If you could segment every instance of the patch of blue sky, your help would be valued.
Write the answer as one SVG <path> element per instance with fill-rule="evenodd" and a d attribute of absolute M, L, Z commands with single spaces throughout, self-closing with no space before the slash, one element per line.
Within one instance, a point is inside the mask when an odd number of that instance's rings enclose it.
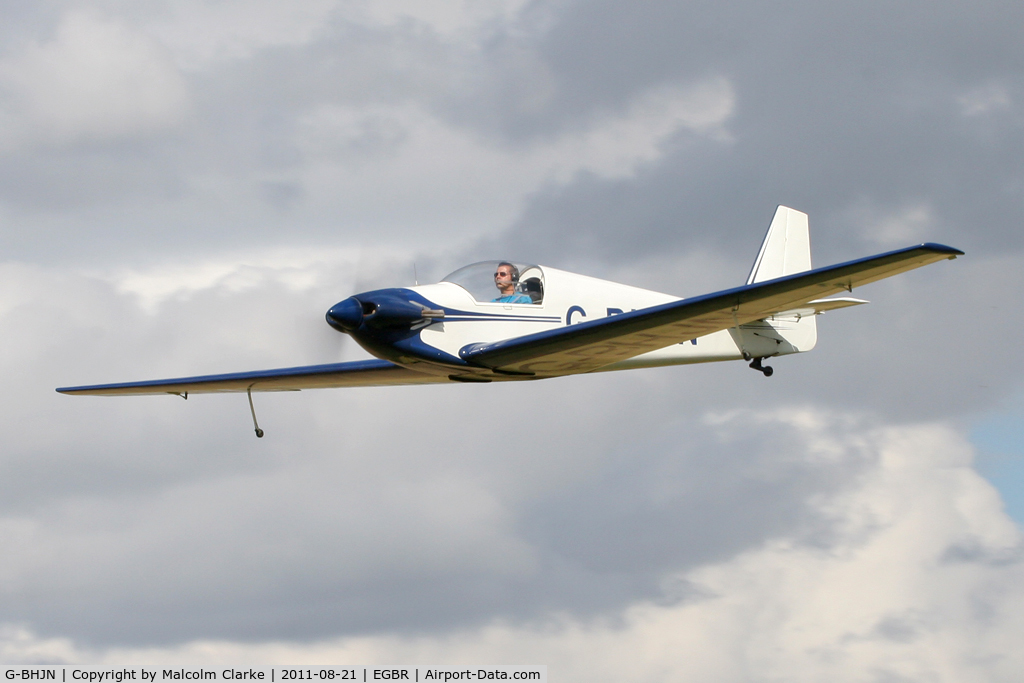
<path fill-rule="evenodd" d="M 975 424 L 970 433 L 970 438 L 978 451 L 976 469 L 997 488 L 1003 498 L 1007 513 L 1019 524 L 1024 526 L 1024 394 L 1019 394 L 1001 411 L 987 416 Z"/>

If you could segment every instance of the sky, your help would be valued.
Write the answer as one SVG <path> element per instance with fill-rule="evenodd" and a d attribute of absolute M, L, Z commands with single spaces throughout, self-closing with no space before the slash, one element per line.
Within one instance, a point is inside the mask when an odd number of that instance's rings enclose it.
<path fill-rule="evenodd" d="M 1024 371 L 1017 355 L 1024 319 L 1013 294 L 1024 289 L 1024 6 L 1017 2 L 612 2 L 599 0 L 339 1 L 0 0 L 0 568 L 0 661 L 11 663 L 548 665 L 553 681 L 1013 681 L 1024 666 Z M 815 352 L 776 360 L 770 380 L 738 363 L 642 370 L 517 384 L 307 391 L 254 397 L 265 439 L 255 439 L 245 396 L 68 398 L 54 387 L 313 364 L 366 357 L 323 321 L 328 307 L 358 291 L 433 281 L 469 262 L 495 258 L 537 263 L 687 297 L 742 284 L 777 204 L 809 213 L 814 265 L 826 265 L 931 240 L 967 254 L 854 291 L 872 304 L 821 316 Z"/>

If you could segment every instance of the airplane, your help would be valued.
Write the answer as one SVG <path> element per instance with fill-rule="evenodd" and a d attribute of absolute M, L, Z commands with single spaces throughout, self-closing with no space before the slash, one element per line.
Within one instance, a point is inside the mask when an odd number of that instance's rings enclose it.
<path fill-rule="evenodd" d="M 503 261 L 482 261 L 456 270 L 435 284 L 382 289 L 356 294 L 335 304 L 325 313 L 328 325 L 350 336 L 375 359 L 297 367 L 169 379 L 58 388 L 59 393 L 75 395 L 122 395 L 173 394 L 187 399 L 190 393 L 246 392 L 257 438 L 265 434 L 258 424 L 251 393 L 341 387 L 527 381 L 577 374 L 741 359 L 768 378 L 774 372 L 764 359 L 809 351 L 817 344 L 816 315 L 869 302 L 848 296 L 854 288 L 945 259 L 954 259 L 965 252 L 945 245 L 927 243 L 812 270 L 807 214 L 779 205 L 744 285 L 687 299 L 538 265 Z"/>

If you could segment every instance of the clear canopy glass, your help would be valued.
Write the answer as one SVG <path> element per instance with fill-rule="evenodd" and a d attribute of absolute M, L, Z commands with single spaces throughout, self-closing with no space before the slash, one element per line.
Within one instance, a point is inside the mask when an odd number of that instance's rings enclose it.
<path fill-rule="evenodd" d="M 543 273 L 540 266 L 495 260 L 475 263 L 459 269 L 442 278 L 442 281 L 459 285 L 472 295 L 475 300 L 483 302 L 495 301 L 502 296 L 495 284 L 495 274 L 499 265 L 505 263 L 510 263 L 518 270 L 519 276 L 515 289 L 516 293 L 528 297 L 530 301 L 522 300 L 524 304 L 539 304 L 543 303 L 544 287 Z"/>

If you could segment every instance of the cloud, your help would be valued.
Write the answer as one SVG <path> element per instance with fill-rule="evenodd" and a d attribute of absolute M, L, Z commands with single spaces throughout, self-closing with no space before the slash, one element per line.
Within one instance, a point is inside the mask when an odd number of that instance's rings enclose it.
<path fill-rule="evenodd" d="M 449 42 L 475 41 L 508 23 L 514 22 L 528 2 L 524 0 L 479 0 L 475 2 L 456 2 L 392 0 L 377 3 L 366 0 L 309 0 L 284 8 L 279 3 L 263 0 L 244 2 L 233 0 L 213 4 L 184 0 L 171 4 L 158 3 L 132 4 L 128 12 L 150 33 L 158 37 L 174 54 L 177 63 L 186 71 L 205 71 L 251 59 L 265 50 L 300 48 L 322 40 L 340 23 L 372 30 L 401 30 L 410 25 L 419 31 L 428 31 Z"/>
<path fill-rule="evenodd" d="M 717 78 L 686 87 L 676 85 L 660 87 L 639 94 L 628 106 L 626 113 L 620 116 L 605 115 L 584 132 L 561 136 L 550 149 L 544 149 L 543 154 L 552 158 L 551 164 L 557 169 L 556 176 L 563 181 L 580 172 L 586 172 L 605 179 L 627 178 L 633 176 L 638 165 L 660 160 L 667 139 L 681 131 L 695 131 L 728 141 L 724 125 L 733 111 L 735 96 L 730 83 L 725 79 Z"/>
<path fill-rule="evenodd" d="M 1009 108 L 1011 104 L 1010 96 L 1005 86 L 999 83 L 991 82 L 973 89 L 965 93 L 958 98 L 958 102 L 961 106 L 963 116 L 968 117 L 975 117 L 993 113 Z"/>
<path fill-rule="evenodd" d="M 514 21 L 523 9 L 530 4 L 528 0 L 488 0 L 484 2 L 429 0 L 422 2 L 414 0 L 395 0 L 386 3 L 372 2 L 357 3 L 367 19 L 376 23 L 386 25 L 410 19 L 420 22 L 443 34 L 478 33 L 492 26 Z"/>
<path fill-rule="evenodd" d="M 405 664 L 428 660 L 441 666 L 495 662 L 544 663 L 566 680 L 619 680 L 623 675 L 651 680 L 752 680 L 799 679 L 862 680 L 866 677 L 1011 680 L 1021 664 L 1011 644 L 1024 629 L 1021 617 L 1021 533 L 1002 513 L 997 494 L 971 469 L 972 451 L 960 435 L 934 423 L 881 428 L 815 410 L 778 409 L 772 412 L 742 411 L 712 416 L 710 423 L 730 434 L 750 433 L 782 424 L 814 461 L 836 464 L 853 459 L 869 465 L 834 493 L 815 497 L 813 505 L 829 523 L 830 535 L 809 534 L 804 526 L 765 540 L 736 555 L 681 571 L 665 571 L 657 598 L 632 601 L 613 612 L 586 618 L 555 612 L 520 623 L 500 616 L 484 627 L 438 634 L 364 636 L 297 642 L 272 640 L 249 644 L 230 640 L 201 640 L 172 647 L 90 648 L 66 640 L 39 638 L 23 627 L 8 627 L 2 642 L 7 661 L 25 658 L 119 664 L 136 661 L 211 664 L 230 661 L 267 662 L 352 661 Z"/>
<path fill-rule="evenodd" d="M 186 642 L 192 639 L 305 640 L 373 632 L 459 632 L 487 623 L 529 624 L 561 615 L 583 624 L 625 613 L 631 605 L 664 602 L 667 578 L 714 566 L 779 539 L 829 548 L 844 531 L 824 501 L 833 500 L 875 468 L 879 445 L 857 435 L 862 421 L 791 407 L 772 414 L 749 411 L 768 397 L 794 407 L 815 394 L 792 365 L 790 382 L 766 384 L 739 364 L 574 378 L 529 385 L 356 390 L 256 396 L 266 441 L 253 440 L 244 396 L 107 400 L 54 395 L 58 385 L 335 361 L 343 351 L 340 336 L 322 322 L 323 311 L 352 287 L 352 253 L 287 252 L 248 254 L 183 268 L 172 263 L 147 271 L 77 274 L 9 264 L 3 270 L 4 371 L 12 389 L 2 411 L 11 428 L 2 464 L 8 484 L 2 515 L 4 622 L 24 625 L 45 637 L 72 634 L 79 647 L 141 646 Z M 509 404 L 532 416 L 529 433 L 510 440 L 493 438 L 493 417 Z M 77 558 L 71 568 L 57 561 L 66 552 Z M 621 396 L 639 397 L 627 411 Z"/>
<path fill-rule="evenodd" d="M 683 5 L 614 7 L 611 3 L 580 3 L 567 8 L 553 29 L 536 38 L 536 49 L 548 71 L 556 92 L 541 119 L 506 110 L 509 118 L 564 126 L 595 109 L 621 103 L 665 80 L 721 73 L 736 95 L 728 126 L 731 145 L 683 139 L 657 161 L 630 178 L 581 178 L 573 185 L 548 187 L 534 194 L 507 234 L 508 242 L 540 246 L 557 255 L 603 262 L 613 259 L 642 259 L 667 249 L 737 251 L 751 226 L 768 220 L 775 206 L 782 203 L 808 212 L 816 229 L 815 248 L 829 260 L 839 260 L 842 253 L 868 253 L 879 246 L 879 227 L 888 216 L 927 207 L 927 240 L 953 243 L 973 253 L 1020 249 L 1019 231 L 1009 230 L 1024 220 L 1016 195 L 1022 179 L 1012 160 L 1020 152 L 1020 119 L 1013 104 L 1021 83 L 994 61 L 966 57 L 989 52 L 997 44 L 1012 52 L 1019 47 L 993 20 L 945 3 L 925 22 L 907 22 L 899 11 L 869 19 L 852 6 L 825 8 L 806 3 L 768 12 L 754 3 L 727 15 Z M 873 220 L 861 220 L 864 206 L 872 209 Z M 985 230 L 963 229 L 984 222 Z M 950 35 L 951 25 L 965 29 Z"/>
<path fill-rule="evenodd" d="M 175 3 L 147 3 L 140 6 L 134 2 L 126 9 L 147 32 L 157 37 L 173 53 L 175 61 L 182 69 L 191 72 L 210 70 L 224 64 L 250 59 L 262 50 L 305 45 L 319 37 L 341 4 L 335 0 L 309 0 L 284 8 L 279 3 L 263 0 L 244 2 L 238 0 L 210 3 L 183 0 Z"/>
<path fill-rule="evenodd" d="M 41 144 L 45 146 L 82 143 L 107 143 L 162 131 L 179 125 L 187 114 L 189 99 L 187 86 L 166 52 L 157 42 L 120 21 L 102 19 L 87 13 L 69 13 L 61 20 L 51 40 L 29 43 L 20 53 L 6 58 L 0 65 L 0 85 L 8 104 L 5 111 L 0 110 L 4 123 L 0 144 L 9 149 Z"/>
<path fill-rule="evenodd" d="M 392 250 L 385 253 L 371 249 L 307 250 L 295 249 L 251 250 L 220 255 L 202 262 L 167 262 L 145 268 L 121 268 L 114 272 L 95 271 L 94 276 L 113 283 L 119 292 L 136 296 L 144 310 L 155 313 L 168 298 L 183 300 L 200 293 L 214 291 L 237 293 L 267 286 L 269 280 L 294 292 L 302 292 L 319 287 L 326 281 L 349 290 L 359 289 L 364 284 L 359 278 L 380 278 L 380 274 L 374 271 L 360 272 L 362 268 L 387 268 L 390 259 L 404 260 L 412 254 L 396 255 Z"/>
<path fill-rule="evenodd" d="M 491 3 L 185 2 L 21 4 L 7 8 L 0 68 L 0 372 L 6 389 L 0 400 L 0 623 L 0 656 L 7 661 L 291 661 L 546 662 L 569 679 L 620 677 L 726 679 L 1010 679 L 1018 669 L 1020 542 L 994 491 L 976 475 L 962 430 L 1021 389 L 1011 343 L 1023 331 L 1009 292 L 1020 291 L 1020 75 L 1005 68 L 1019 56 L 1019 3 L 864 7 L 800 2 L 789 7 L 500 1 Z M 326 308 L 354 291 L 435 279 L 466 262 L 506 255 L 686 296 L 740 284 L 778 203 L 809 211 L 815 264 L 839 262 L 920 240 L 945 241 L 968 255 L 856 291 L 873 304 L 822 316 L 815 353 L 778 360 L 770 381 L 735 362 L 492 387 L 431 387 L 257 395 L 256 408 L 268 437 L 256 441 L 244 395 L 95 400 L 55 395 L 54 386 L 285 366 L 362 357 L 322 320 Z"/>
<path fill-rule="evenodd" d="M 692 84 L 661 87 L 640 93 L 623 111 L 607 111 L 580 128 L 513 146 L 452 124 L 418 105 L 372 106 L 327 105 L 315 108 L 299 119 L 294 142 L 302 160 L 278 177 L 296 187 L 303 197 L 295 212 L 312 220 L 316 216 L 342 211 L 354 222 L 388 221 L 388 238 L 405 240 L 413 230 L 421 241 L 452 239 L 452 226 L 463 226 L 470 236 L 508 224 L 521 209 L 523 198 L 539 188 L 567 184 L 580 173 L 606 179 L 633 177 L 639 169 L 662 158 L 675 135 L 687 133 L 726 142 L 725 124 L 732 110 L 733 94 L 727 80 L 715 79 Z"/>

